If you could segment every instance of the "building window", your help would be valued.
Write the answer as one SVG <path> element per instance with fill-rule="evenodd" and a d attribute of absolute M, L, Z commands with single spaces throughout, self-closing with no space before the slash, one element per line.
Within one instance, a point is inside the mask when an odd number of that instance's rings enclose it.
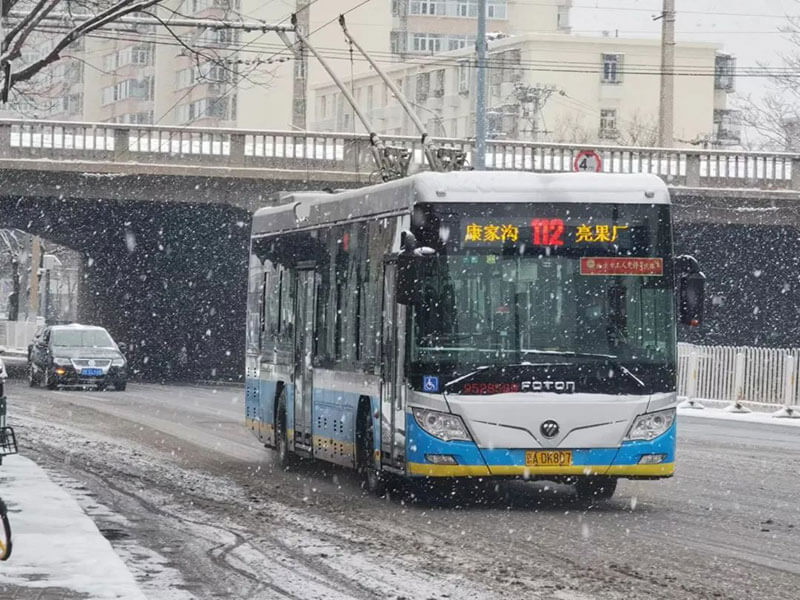
<path fill-rule="evenodd" d="M 413 43 L 412 47 L 415 52 L 433 53 L 441 51 L 442 47 L 443 35 L 439 34 L 421 33 L 415 33 L 413 36 Z"/>
<path fill-rule="evenodd" d="M 240 7 L 240 0 L 191 0 L 191 4 L 192 12 L 196 13 L 199 12 L 214 8 L 225 10 L 238 10 Z"/>
<path fill-rule="evenodd" d="M 391 9 L 392 16 L 397 17 L 405 17 L 408 13 L 408 0 L 392 0 Z"/>
<path fill-rule="evenodd" d="M 466 62 L 461 62 L 458 67 L 458 92 L 461 94 L 469 94 L 471 70 L 472 67 L 470 63 Z"/>
<path fill-rule="evenodd" d="M 714 143 L 718 145 L 727 146 L 740 144 L 741 140 L 741 116 L 739 111 L 724 109 L 714 109 Z"/>
<path fill-rule="evenodd" d="M 602 139 L 615 139 L 618 137 L 617 122 L 617 109 L 601 109 L 600 114 L 600 128 L 599 137 Z"/>
<path fill-rule="evenodd" d="M 445 14 L 444 6 L 444 2 L 437 0 L 411 0 L 409 8 L 409 14 L 414 15 L 427 15 L 432 16 Z"/>
<path fill-rule="evenodd" d="M 457 16 L 462 17 L 476 18 L 478 13 L 478 0 L 458 0 L 456 11 Z"/>
<path fill-rule="evenodd" d="M 102 102 L 104 105 L 123 100 L 132 99 L 149 101 L 153 99 L 154 91 L 154 78 L 151 76 L 139 80 L 133 79 L 125 80 L 114 85 L 107 87 L 102 90 Z"/>
<path fill-rule="evenodd" d="M 559 30 L 568 32 L 571 28 L 570 21 L 570 15 L 571 5 L 558 6 L 557 21 L 557 26 Z"/>
<path fill-rule="evenodd" d="M 602 54 L 603 71 L 602 76 L 602 82 L 608 84 L 618 84 L 622 82 L 622 73 L 623 55 L 619 54 Z"/>
<path fill-rule="evenodd" d="M 474 35 L 449 35 L 447 38 L 447 50 L 455 50 L 462 49 L 467 47 L 474 46 L 475 40 L 476 39 Z"/>
<path fill-rule="evenodd" d="M 443 97 L 445 92 L 445 69 L 440 69 L 433 72 L 432 71 L 431 92 L 434 97 Z"/>
<path fill-rule="evenodd" d="M 213 89 L 221 90 L 225 84 L 235 82 L 235 73 L 222 65 L 210 62 L 201 64 L 176 72 L 176 89 L 180 89 L 203 83 L 208 84 Z"/>
<path fill-rule="evenodd" d="M 367 88 L 366 101 L 368 110 L 372 110 L 374 107 L 374 86 L 370 85 Z"/>
<path fill-rule="evenodd" d="M 421 103 L 425 102 L 428 98 L 430 94 L 430 73 L 421 73 L 416 76 L 416 102 Z"/>
<path fill-rule="evenodd" d="M 487 19 L 507 19 L 506 4 L 506 0 L 488 0 L 487 7 Z"/>
<path fill-rule="evenodd" d="M 223 120 L 228 120 L 232 118 L 231 110 L 235 107 L 235 99 L 229 105 L 228 98 L 217 98 L 209 97 L 179 106 L 177 110 L 178 120 L 182 122 L 189 122 L 200 119 L 207 118 L 211 118 Z"/>
<path fill-rule="evenodd" d="M 488 19 L 507 19 L 507 0 L 488 0 L 486 8 Z M 478 0 L 457 0 L 456 9 L 456 17 L 477 18 L 478 12 Z"/>
<path fill-rule="evenodd" d="M 64 78 L 67 85 L 70 85 L 83 82 L 83 64 L 75 61 L 66 63 Z"/>
<path fill-rule="evenodd" d="M 198 39 L 199 42 L 207 44 L 218 45 L 229 45 L 238 43 L 239 39 L 239 30 L 227 29 L 206 29 Z"/>
<path fill-rule="evenodd" d="M 390 50 L 392 54 L 401 54 L 407 51 L 407 31 L 392 31 L 390 34 Z"/>
<path fill-rule="evenodd" d="M 716 55 L 715 64 L 715 89 L 730 92 L 734 91 L 734 80 L 736 64 L 736 59 L 729 55 L 720 55 Z"/>
<path fill-rule="evenodd" d="M 62 112 L 69 114 L 76 114 L 82 112 L 83 100 L 83 93 L 78 93 L 76 94 L 70 94 L 62 98 Z"/>

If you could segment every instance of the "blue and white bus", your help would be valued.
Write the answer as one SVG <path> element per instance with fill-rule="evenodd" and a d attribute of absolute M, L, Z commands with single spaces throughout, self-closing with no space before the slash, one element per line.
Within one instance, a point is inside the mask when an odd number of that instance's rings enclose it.
<path fill-rule="evenodd" d="M 304 456 L 360 469 L 368 488 L 379 493 L 388 474 L 406 477 L 455 478 L 522 477 L 572 483 L 580 496 L 611 497 L 618 478 L 661 478 L 673 475 L 675 458 L 676 326 L 700 322 L 704 281 L 693 258 L 673 256 L 670 198 L 665 184 L 655 176 L 497 172 L 426 173 L 353 191 L 300 193 L 285 197 L 283 205 L 259 209 L 253 217 L 249 282 L 246 375 L 246 424 L 266 446 L 276 448 L 282 465 Z"/>

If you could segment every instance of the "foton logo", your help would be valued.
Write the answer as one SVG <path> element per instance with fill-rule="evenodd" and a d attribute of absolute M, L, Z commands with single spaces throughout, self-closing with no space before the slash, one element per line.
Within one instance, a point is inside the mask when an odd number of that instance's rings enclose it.
<path fill-rule="evenodd" d="M 575 393 L 575 381 L 552 381 L 548 380 L 544 381 L 533 380 L 531 381 L 525 381 L 521 382 L 520 389 L 523 392 L 545 392 L 566 393 L 570 394 Z"/>

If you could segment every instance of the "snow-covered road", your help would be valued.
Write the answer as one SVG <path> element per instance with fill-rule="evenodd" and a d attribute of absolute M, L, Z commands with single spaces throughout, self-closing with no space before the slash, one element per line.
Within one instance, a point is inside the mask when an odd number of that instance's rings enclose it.
<path fill-rule="evenodd" d="M 273 469 L 271 457 L 242 427 L 243 399 L 241 390 L 132 384 L 127 393 L 52 392 L 11 383 L 9 417 L 17 431 L 23 454 L 41 465 L 78 500 L 122 558 L 145 596 L 154 600 L 193 598 L 709 598 L 796 598 L 800 583 L 800 476 L 800 429 L 784 426 L 680 416 L 678 476 L 665 482 L 623 482 L 613 500 L 595 507 L 575 503 L 566 488 L 520 482 L 480 487 L 475 494 L 463 493 L 446 502 L 409 503 L 407 497 L 380 501 L 364 495 L 350 472 L 316 463 L 285 472 Z"/>

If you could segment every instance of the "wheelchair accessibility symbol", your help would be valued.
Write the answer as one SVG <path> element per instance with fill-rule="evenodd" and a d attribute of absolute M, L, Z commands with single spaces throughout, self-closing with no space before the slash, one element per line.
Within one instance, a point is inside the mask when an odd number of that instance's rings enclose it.
<path fill-rule="evenodd" d="M 423 376 L 423 391 L 426 392 L 434 392 L 434 393 L 439 391 L 439 378 L 436 376 Z"/>

